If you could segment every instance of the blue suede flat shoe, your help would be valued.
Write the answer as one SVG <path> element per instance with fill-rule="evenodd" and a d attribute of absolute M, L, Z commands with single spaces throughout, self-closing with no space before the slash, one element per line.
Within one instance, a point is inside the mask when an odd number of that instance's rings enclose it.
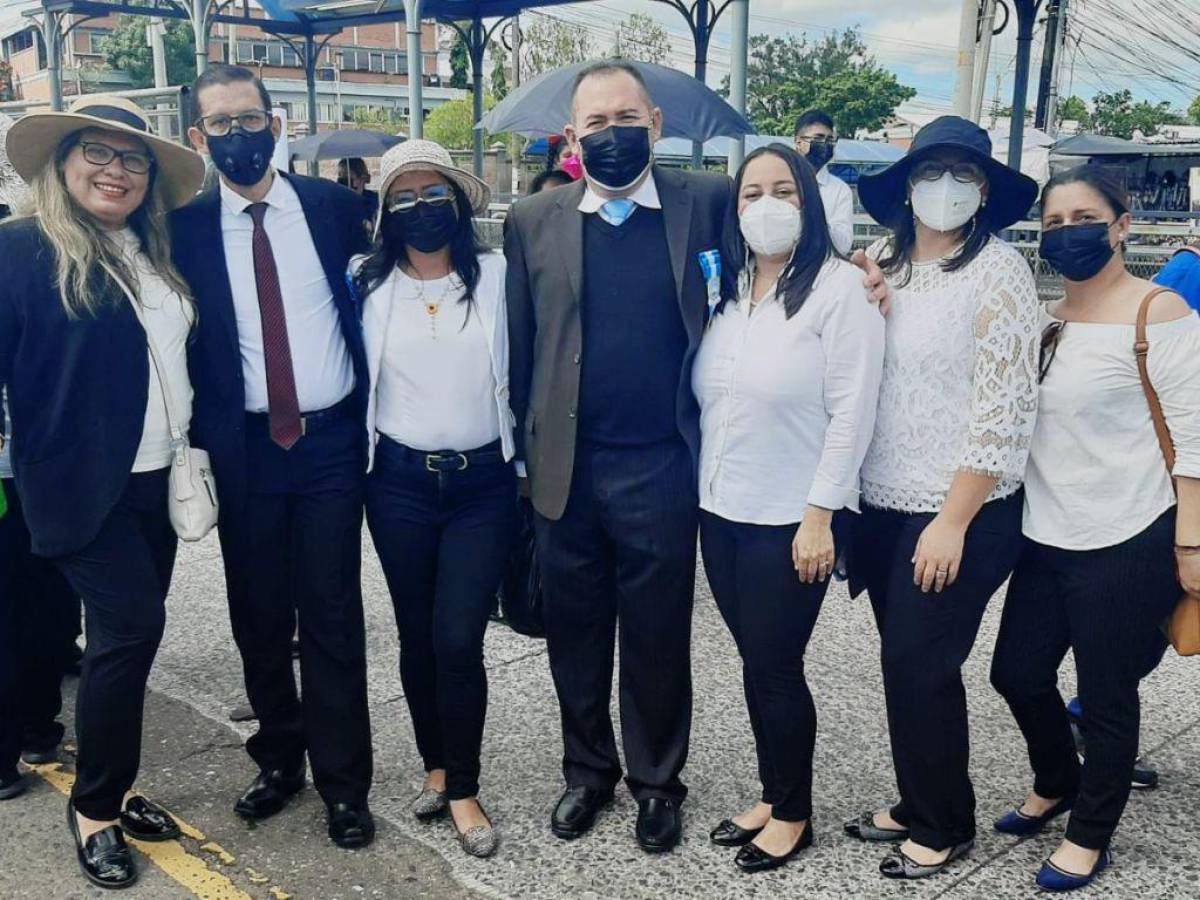
<path fill-rule="evenodd" d="M 1101 872 L 1111 864 L 1112 858 L 1110 851 L 1105 849 L 1101 854 L 1092 871 L 1085 876 L 1067 872 L 1057 867 L 1049 859 L 1044 863 L 1036 879 L 1037 886 L 1043 891 L 1062 892 L 1077 890 L 1089 886 Z"/>
<path fill-rule="evenodd" d="M 1023 837 L 1027 837 L 1040 833 L 1050 821 L 1070 810 L 1073 804 L 1073 798 L 1064 798 L 1040 816 L 1029 816 L 1021 812 L 1019 808 L 1012 810 L 994 822 L 995 830 L 1002 833 Z"/>

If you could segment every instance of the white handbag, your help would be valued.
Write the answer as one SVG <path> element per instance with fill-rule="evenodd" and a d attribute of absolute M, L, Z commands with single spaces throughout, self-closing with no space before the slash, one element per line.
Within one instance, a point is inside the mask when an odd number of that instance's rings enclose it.
<path fill-rule="evenodd" d="M 157 373 L 171 438 L 172 462 L 169 474 L 168 512 L 171 523 L 178 537 L 187 543 L 202 540 L 217 523 L 219 510 L 215 481 L 208 452 L 190 446 L 188 434 L 181 426 L 157 348 L 145 320 L 141 304 L 121 278 L 106 266 L 109 275 L 126 295 L 145 333 L 151 360 Z"/>

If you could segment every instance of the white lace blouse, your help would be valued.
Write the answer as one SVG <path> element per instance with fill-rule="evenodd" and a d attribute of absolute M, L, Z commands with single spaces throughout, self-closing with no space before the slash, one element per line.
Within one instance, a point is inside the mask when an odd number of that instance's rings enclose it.
<path fill-rule="evenodd" d="M 910 281 L 904 286 L 893 285 L 893 302 L 887 322 L 884 368 L 874 435 L 861 471 L 863 500 L 871 506 L 915 513 L 940 511 L 956 472 L 967 471 L 999 479 L 989 500 L 1010 496 L 1021 487 L 1036 416 L 1041 307 L 1031 269 L 1019 252 L 999 239 L 992 239 L 969 265 L 956 272 L 944 272 L 939 261 L 914 264 Z M 886 253 L 885 238 L 868 250 L 876 260 Z"/>

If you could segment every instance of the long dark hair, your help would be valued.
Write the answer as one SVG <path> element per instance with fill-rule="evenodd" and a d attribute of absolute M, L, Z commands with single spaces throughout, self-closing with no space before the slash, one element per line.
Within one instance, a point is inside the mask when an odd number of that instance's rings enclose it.
<path fill-rule="evenodd" d="M 886 255 L 878 262 L 885 274 L 896 277 L 899 286 L 906 286 L 911 279 L 912 253 L 916 240 L 916 228 L 915 215 L 910 208 L 906 208 L 906 214 L 899 217 L 888 242 Z M 1000 230 L 992 223 L 985 204 L 963 228 L 969 230 L 960 250 L 939 264 L 944 272 L 956 272 L 969 265 Z"/>
<path fill-rule="evenodd" d="M 747 245 L 741 232 L 738 211 L 738 200 L 747 168 L 754 160 L 769 154 L 780 158 L 788 165 L 797 186 L 801 201 L 801 236 L 792 258 L 779 278 L 777 292 L 783 301 L 786 316 L 790 318 L 800 309 L 810 294 L 821 268 L 828 259 L 840 256 L 834 247 L 829 233 L 825 211 L 815 173 L 810 164 L 791 147 L 777 143 L 762 147 L 749 154 L 736 175 L 723 229 L 722 252 L 721 301 L 715 312 L 722 312 L 727 301 L 737 301 L 740 276 L 747 263 Z"/>
<path fill-rule="evenodd" d="M 459 301 L 469 306 L 473 303 L 481 272 L 479 257 L 486 250 L 475 229 L 472 206 L 465 193 L 452 180 L 446 179 L 452 191 L 458 216 L 458 225 L 449 243 L 452 270 L 463 283 L 464 289 Z M 370 254 L 354 277 L 354 286 L 359 296 L 363 298 L 379 287 L 397 267 L 408 262 L 405 242 L 400 241 L 398 246 L 392 246 L 382 239 L 383 227 Z M 388 211 L 386 197 L 380 197 L 380 203 L 384 206 L 381 224 L 394 214 Z"/>

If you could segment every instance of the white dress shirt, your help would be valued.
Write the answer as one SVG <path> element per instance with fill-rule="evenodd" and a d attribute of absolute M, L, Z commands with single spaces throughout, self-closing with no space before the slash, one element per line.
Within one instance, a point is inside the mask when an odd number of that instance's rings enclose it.
<path fill-rule="evenodd" d="M 507 308 L 505 302 L 506 259 L 499 253 L 484 253 L 479 258 L 481 270 L 470 319 L 453 289 L 439 304 L 436 340 L 432 336 L 426 302 L 438 302 L 449 283 L 447 279 L 424 282 L 424 301 L 414 280 L 397 268 L 363 299 L 363 329 L 370 383 L 366 422 L 369 449 L 368 470 L 372 467 L 379 432 L 418 451 L 471 450 L 500 439 L 503 457 L 510 461 L 514 453 L 513 416 L 509 405 Z M 356 273 L 366 257 L 352 259 L 350 269 Z"/>
<path fill-rule="evenodd" d="M 118 233 L 127 262 L 136 274 L 138 297 L 148 345 L 149 378 L 146 409 L 141 439 L 131 472 L 137 473 L 154 471 L 170 467 L 173 455 L 171 431 L 161 380 L 166 381 L 172 404 L 171 412 L 176 420 L 174 424 L 184 435 L 189 431 L 193 394 L 187 369 L 187 343 L 192 322 L 192 307 L 164 281 L 141 251 L 138 239 L 130 229 Z M 161 376 L 149 347 L 152 341 L 162 367 Z"/>
<path fill-rule="evenodd" d="M 810 296 L 789 320 L 782 301 L 770 292 L 751 314 L 748 277 L 744 277 L 739 299 L 713 317 L 700 345 L 693 372 L 693 388 L 701 409 L 700 508 L 731 521 L 763 525 L 786 525 L 800 522 L 808 504 L 832 510 L 858 508 L 858 471 L 872 437 L 884 352 L 885 321 L 866 299 L 860 270 L 836 258 L 824 264 Z"/>
<path fill-rule="evenodd" d="M 662 207 L 652 170 L 635 191 L 626 198 L 632 201 L 639 206 L 651 209 L 662 209 Z M 578 207 L 579 211 L 585 214 L 592 214 L 598 212 L 611 198 L 605 198 L 594 191 L 590 184 L 585 181 L 586 188 Z"/>
<path fill-rule="evenodd" d="M 1069 322 L 1064 328 L 1040 389 L 1040 402 L 1025 481 L 1024 534 L 1035 542 L 1069 550 L 1096 549 L 1120 544 L 1144 530 L 1176 502 L 1137 369 L 1133 325 Z M 1180 319 L 1148 326 L 1148 370 L 1166 418 L 1176 452 L 1174 475 L 1200 479 L 1200 320 L 1193 314 Z"/>
<path fill-rule="evenodd" d="M 851 189 L 842 179 L 831 173 L 826 165 L 817 172 L 816 176 L 831 238 L 835 248 L 842 254 L 848 254 L 852 248 L 854 235 L 853 218 L 854 211 L 853 196 Z"/>
<path fill-rule="evenodd" d="M 352 392 L 355 382 L 352 362 L 342 332 L 332 290 L 318 256 L 304 211 L 295 191 L 285 178 L 277 174 L 264 202 L 268 205 L 263 224 L 272 245 L 283 302 L 300 413 L 316 412 L 334 406 Z M 246 209 L 252 204 L 220 181 L 223 246 L 234 306 L 243 367 L 246 411 L 260 413 L 269 411 L 261 319 L 253 259 L 253 221 Z"/>

